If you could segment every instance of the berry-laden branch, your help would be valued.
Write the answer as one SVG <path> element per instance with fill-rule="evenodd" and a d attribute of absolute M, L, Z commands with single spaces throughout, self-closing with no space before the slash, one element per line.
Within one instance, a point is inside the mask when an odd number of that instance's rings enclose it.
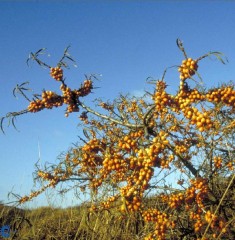
<path fill-rule="evenodd" d="M 99 117 L 109 121 L 120 125 L 125 126 L 129 128 L 137 129 L 145 127 L 141 124 L 137 125 L 124 122 L 126 121 L 121 121 L 107 116 L 96 111 L 91 109 L 91 108 L 85 105 L 84 103 L 80 102 L 79 101 L 79 105 L 83 108 L 88 112 L 93 114 Z"/>
<path fill-rule="evenodd" d="M 235 158 L 234 152 L 235 126 L 234 122 L 235 112 L 235 93 L 234 84 L 224 84 L 219 87 L 203 90 L 193 83 L 203 78 L 199 75 L 199 63 L 204 59 L 213 55 L 223 63 L 222 54 L 218 52 L 210 52 L 198 58 L 189 58 L 182 42 L 178 38 L 177 43 L 185 58 L 178 67 L 179 74 L 177 82 L 179 86 L 175 94 L 169 93 L 165 79 L 166 75 L 166 69 L 161 80 L 154 81 L 155 86 L 153 92 L 148 92 L 151 99 L 131 97 L 121 95 L 111 102 L 98 101 L 97 108 L 87 106 L 85 97 L 91 94 L 94 89 L 94 76 L 86 76 L 81 85 L 74 89 L 70 88 L 65 81 L 63 68 L 69 68 L 65 60 L 74 61 L 66 48 L 64 53 L 57 65 L 53 67 L 39 59 L 44 49 L 30 55 L 32 60 L 36 61 L 39 65 L 48 68 L 50 76 L 60 84 L 60 93 L 50 90 L 44 90 L 30 99 L 25 93 L 28 89 L 23 85 L 18 85 L 14 92 L 20 93 L 29 103 L 27 109 L 22 111 L 9 113 L 1 121 L 1 127 L 3 131 L 3 122 L 5 118 L 14 120 L 18 115 L 29 113 L 36 113 L 43 110 L 66 105 L 65 116 L 74 113 L 80 113 L 79 117 L 83 130 L 84 138 L 79 136 L 80 143 L 69 150 L 60 160 L 59 164 L 48 164 L 36 170 L 35 175 L 35 180 L 44 185 L 37 191 L 33 191 L 28 196 L 20 197 L 17 202 L 21 204 L 34 198 L 50 187 L 54 188 L 66 181 L 72 181 L 81 192 L 89 194 L 91 202 L 90 211 L 94 212 L 118 208 L 118 212 L 121 217 L 128 215 L 134 218 L 138 215 L 146 224 L 142 236 L 145 240 L 160 239 L 179 239 L 183 236 L 189 239 L 213 239 L 222 235 L 226 239 L 231 239 L 235 227 L 232 224 L 234 204 L 230 199 L 235 199 L 234 192 L 231 186 L 230 177 L 234 174 Z M 68 191 L 73 188 L 66 186 L 61 191 Z"/>

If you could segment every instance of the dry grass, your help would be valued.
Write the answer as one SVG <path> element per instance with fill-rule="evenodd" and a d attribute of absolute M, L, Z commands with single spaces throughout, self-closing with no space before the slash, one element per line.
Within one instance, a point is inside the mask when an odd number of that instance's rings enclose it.
<path fill-rule="evenodd" d="M 1 226 L 6 225 L 11 226 L 11 229 L 15 229 L 16 231 L 15 235 L 11 234 L 11 239 L 16 239 L 27 240 L 31 239 L 40 240 L 44 239 L 47 240 L 62 240 L 69 239 L 93 240 L 97 239 L 104 240 L 109 240 L 114 239 L 119 240 L 123 239 L 127 240 L 136 239 L 140 239 L 141 233 L 144 227 L 140 221 L 136 221 L 133 217 L 129 216 L 123 218 L 117 209 L 109 211 L 106 210 L 99 213 L 89 213 L 87 206 L 81 206 L 63 209 L 47 207 L 42 207 L 32 210 L 24 210 L 12 207 L 1 206 L 1 211 L 0 220 Z"/>
<path fill-rule="evenodd" d="M 49 207 L 41 207 L 33 210 L 21 209 L 0 204 L 0 226 L 8 225 L 17 232 L 11 232 L 11 237 L 6 239 L 33 240 L 121 240 L 137 240 L 144 239 L 154 228 L 154 224 L 150 223 L 145 223 L 140 213 L 126 214 L 121 213 L 119 207 L 114 207 L 108 210 L 104 210 L 96 213 L 90 213 L 88 204 L 84 204 L 76 207 L 70 207 L 65 209 Z M 214 194 L 218 197 L 218 201 L 214 202 L 214 209 L 218 208 L 218 215 L 225 218 L 228 225 L 228 232 L 215 239 L 225 239 L 232 240 L 235 232 L 235 215 L 233 210 L 235 209 L 235 187 L 233 178 L 229 178 L 225 182 L 218 178 L 213 188 Z M 199 235 L 201 236 L 205 233 L 205 229 L 198 235 L 194 235 L 193 224 L 187 217 L 184 207 L 174 210 L 168 208 L 166 203 L 162 203 L 160 196 L 153 196 L 150 198 L 145 199 L 144 205 L 148 208 L 155 207 L 164 212 L 175 215 L 177 220 L 182 222 L 182 229 L 178 228 L 173 232 L 168 232 L 165 239 L 174 240 L 178 239 L 187 240 L 197 239 Z M 213 234 L 212 230 L 208 227 L 209 234 Z"/>

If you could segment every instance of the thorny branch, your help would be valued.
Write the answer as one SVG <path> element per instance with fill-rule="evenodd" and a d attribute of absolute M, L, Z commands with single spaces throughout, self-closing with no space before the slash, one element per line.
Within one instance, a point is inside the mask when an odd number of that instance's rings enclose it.
<path fill-rule="evenodd" d="M 100 113 L 97 112 L 84 104 L 85 103 L 79 102 L 79 105 L 87 111 L 93 114 L 106 120 L 108 120 L 117 124 L 128 127 L 129 128 L 137 129 L 140 128 L 144 128 L 144 125 L 140 124 L 134 124 L 126 123 L 122 121 L 120 121 L 111 117 L 109 117 Z"/>

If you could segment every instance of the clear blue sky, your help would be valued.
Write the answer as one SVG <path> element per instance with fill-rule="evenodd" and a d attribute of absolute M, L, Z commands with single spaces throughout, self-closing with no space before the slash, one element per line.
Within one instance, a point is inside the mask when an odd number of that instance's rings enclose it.
<path fill-rule="evenodd" d="M 209 51 L 221 51 L 228 57 L 229 63 L 225 66 L 216 61 L 205 60 L 200 63 L 200 72 L 207 86 L 217 85 L 221 81 L 235 80 L 235 2 L 231 1 L 79 1 L 58 2 L 54 1 L 46 3 L 41 1 L 29 2 L 0 1 L 0 29 L 1 33 L 0 42 L 0 116 L 4 116 L 8 111 L 18 111 L 27 107 L 27 102 L 21 98 L 15 99 L 12 94 L 12 90 L 16 85 L 25 81 L 30 81 L 35 93 L 40 93 L 43 88 L 57 90 L 58 84 L 50 78 L 47 70 L 40 68 L 34 63 L 29 69 L 25 63 L 29 53 L 46 46 L 50 55 L 47 62 L 52 65 L 59 59 L 65 47 L 71 45 L 70 52 L 77 61 L 78 67 L 65 72 L 67 79 L 67 83 L 74 87 L 78 86 L 84 78 L 84 74 L 94 73 L 102 75 L 101 81 L 94 83 L 98 88 L 92 96 L 87 99 L 91 103 L 92 98 L 99 97 L 112 100 L 119 92 L 138 94 L 149 88 L 144 79 L 150 76 L 160 78 L 165 67 L 180 64 L 183 56 L 176 46 L 176 39 L 181 38 L 190 57 L 197 57 Z M 65 151 L 75 142 L 80 131 L 77 127 L 78 115 L 74 113 L 65 119 L 63 108 L 50 111 L 44 111 L 37 114 L 28 114 L 18 118 L 16 124 L 20 132 L 16 131 L 13 127 L 5 128 L 6 135 L 0 134 L 0 160 L 1 164 L 0 183 L 0 200 L 7 201 L 7 193 L 13 188 L 15 193 L 28 194 L 33 185 L 32 176 L 34 165 L 39 156 L 38 142 L 40 146 L 41 162 L 55 162 L 60 152 Z M 179 80 L 176 68 L 172 69 L 166 78 L 170 91 L 175 91 Z M 38 206 L 47 204 L 47 199 L 43 196 L 32 202 L 31 206 Z M 74 204 L 75 200 L 70 196 L 62 204 Z"/>

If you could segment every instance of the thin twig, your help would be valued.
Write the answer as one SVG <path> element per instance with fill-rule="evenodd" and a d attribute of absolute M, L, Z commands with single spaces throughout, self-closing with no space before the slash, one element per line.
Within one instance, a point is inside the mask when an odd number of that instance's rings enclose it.
<path fill-rule="evenodd" d="M 187 59 L 188 58 L 185 50 L 183 46 L 183 44 L 181 40 L 179 39 L 178 38 L 176 42 L 177 44 L 177 45 L 179 48 L 183 53 L 185 58 Z"/>
<path fill-rule="evenodd" d="M 116 119 L 109 117 L 105 115 L 99 113 L 85 105 L 84 103 L 80 102 L 79 101 L 80 106 L 89 112 L 97 116 L 110 121 L 116 123 L 120 125 L 125 126 L 129 128 L 133 128 L 135 129 L 140 128 L 144 128 L 144 125 L 142 124 L 135 124 L 125 123 Z"/>

